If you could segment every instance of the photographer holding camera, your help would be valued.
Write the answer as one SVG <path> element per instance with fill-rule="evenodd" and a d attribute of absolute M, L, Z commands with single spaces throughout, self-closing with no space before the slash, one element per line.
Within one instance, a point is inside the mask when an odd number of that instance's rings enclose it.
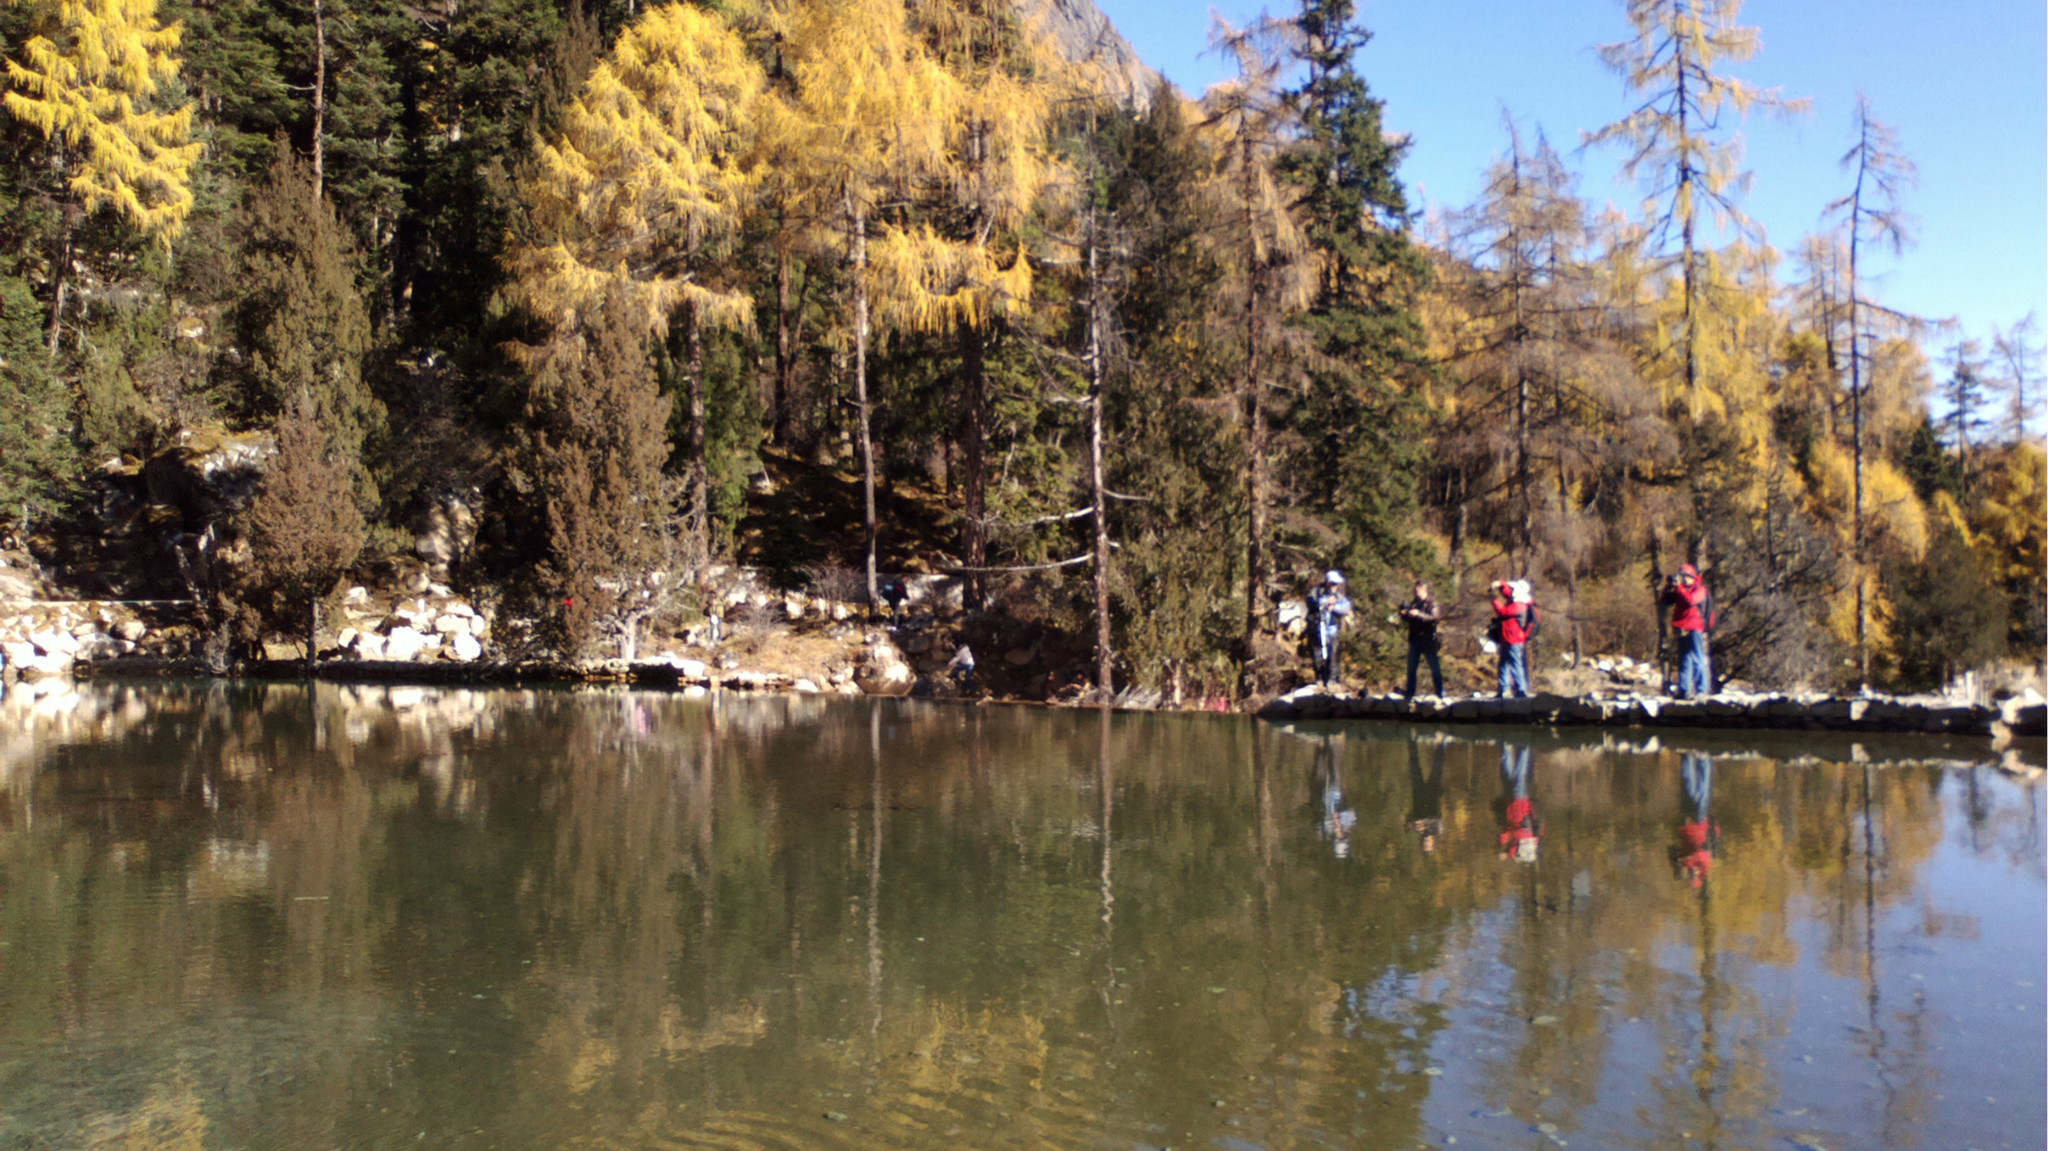
<path fill-rule="evenodd" d="M 1709 643 L 1710 634 L 1718 622 L 1711 592 L 1700 578 L 1697 568 L 1688 562 L 1668 579 L 1663 598 L 1672 611 L 1671 624 L 1678 632 L 1681 664 L 1677 689 L 1672 694 L 1677 698 L 1709 694 L 1714 690 Z"/>

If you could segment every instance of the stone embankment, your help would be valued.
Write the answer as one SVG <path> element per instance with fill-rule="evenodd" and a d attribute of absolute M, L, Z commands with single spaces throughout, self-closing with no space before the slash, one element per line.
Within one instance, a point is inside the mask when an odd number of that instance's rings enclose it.
<path fill-rule="evenodd" d="M 1261 718 L 1277 720 L 1388 720 L 1410 722 L 1669 728 L 1817 730 L 1876 733 L 1928 733 L 2003 738 L 2038 737 L 2048 732 L 2048 718 L 2041 696 L 2031 692 L 1990 705 L 1960 702 L 1942 697 L 1836 696 L 1805 694 L 1728 692 L 1690 700 L 1639 693 L 1575 696 L 1542 694 L 1520 699 L 1485 696 L 1408 698 L 1398 695 L 1348 695 L 1308 686 L 1270 701 L 1257 712 Z"/>

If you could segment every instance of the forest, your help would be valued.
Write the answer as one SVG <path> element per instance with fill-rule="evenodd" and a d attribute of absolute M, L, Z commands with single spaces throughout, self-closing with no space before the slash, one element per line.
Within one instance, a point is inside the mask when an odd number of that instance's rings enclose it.
<path fill-rule="evenodd" d="M 1369 38 L 1351 0 L 1319 0 L 1213 37 L 1235 76 L 1193 99 L 1164 82 L 1138 92 L 1012 0 L 715 0 L 644 7 L 631 0 L 15 0 L 0 8 L 0 498 L 9 543 L 112 593 L 192 597 L 223 645 L 289 631 L 345 583 L 411 552 L 421 516 L 458 507 L 477 527 L 450 577 L 536 624 L 526 644 L 568 659 L 611 653 L 638 629 L 699 614 L 701 573 L 736 562 L 871 605 L 887 572 L 956 574 L 971 609 L 1032 619 L 1076 638 L 1102 686 L 1260 694 L 1300 675 L 1277 608 L 1331 566 L 1346 571 L 1366 624 L 1346 637 L 1363 675 L 1385 678 L 1401 654 L 1385 617 L 1419 577 L 1468 614 L 1487 579 L 1530 578 L 1547 613 L 1543 660 L 1660 650 L 1655 588 L 1682 562 L 1701 566 L 1722 608 L 1716 651 L 1725 674 L 1781 688 L 1935 688 L 1963 671 L 2042 655 L 2048 459 L 2038 437 L 2043 338 L 2032 317 L 1981 342 L 1885 304 L 1869 262 L 1910 245 L 1913 162 L 1875 107 L 1822 131 L 1844 148 L 1839 197 L 1781 249 L 1743 216 L 1742 117 L 1801 104 L 1733 76 L 1759 45 L 1736 0 L 1630 0 L 1602 57 L 1626 92 L 1613 121 L 1561 146 L 1508 120 L 1478 202 L 1424 219 L 1398 174 L 1409 141 L 1389 132 L 1356 54 Z M 156 461 L 243 441 L 262 445 L 261 483 L 236 507 L 195 507 L 163 495 Z M 1570 163 L 1581 145 L 1622 158 L 1642 210 L 1596 209 Z M 831 530 L 790 530 L 792 505 L 831 509 Z"/>

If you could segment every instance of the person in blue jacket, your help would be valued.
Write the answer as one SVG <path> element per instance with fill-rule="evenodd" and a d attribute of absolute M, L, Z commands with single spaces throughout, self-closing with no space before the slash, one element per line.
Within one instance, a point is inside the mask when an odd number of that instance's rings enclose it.
<path fill-rule="evenodd" d="M 1353 611 L 1353 604 L 1346 592 L 1344 576 L 1338 570 L 1326 571 L 1323 581 L 1309 593 L 1308 601 L 1313 659 L 1318 681 L 1326 687 L 1334 686 L 1339 678 L 1339 637 L 1342 627 Z"/>

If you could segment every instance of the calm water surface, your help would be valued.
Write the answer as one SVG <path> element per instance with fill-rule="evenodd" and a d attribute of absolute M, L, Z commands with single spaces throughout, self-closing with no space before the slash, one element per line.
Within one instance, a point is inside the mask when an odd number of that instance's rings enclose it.
<path fill-rule="evenodd" d="M 809 699 L 276 686 L 89 689 L 0 699 L 0 1146 L 27 1148 L 1418 1148 L 2040 1148 L 2045 1144 L 2044 793 L 1987 767 L 1873 762 L 1847 742 L 1779 741 L 1759 751 L 1383 726 L 1282 729 L 1244 721 Z"/>

